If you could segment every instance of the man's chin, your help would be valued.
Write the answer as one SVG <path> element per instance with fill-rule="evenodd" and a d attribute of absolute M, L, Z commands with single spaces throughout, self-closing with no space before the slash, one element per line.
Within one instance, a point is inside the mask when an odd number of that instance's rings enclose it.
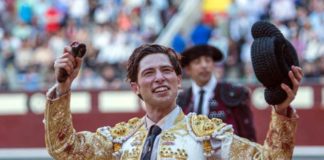
<path fill-rule="evenodd" d="M 155 101 L 159 102 L 158 101 L 164 102 L 162 101 L 167 101 L 171 98 L 168 98 L 171 96 L 167 95 L 165 95 L 163 96 L 159 95 L 154 97 Z"/>
<path fill-rule="evenodd" d="M 208 83 L 209 79 L 200 79 L 199 83 L 197 84 L 203 84 L 204 85 Z"/>
<path fill-rule="evenodd" d="M 170 103 L 171 99 L 170 96 L 157 96 L 153 98 L 155 99 L 153 100 L 157 103 L 155 104 L 163 104 Z"/>

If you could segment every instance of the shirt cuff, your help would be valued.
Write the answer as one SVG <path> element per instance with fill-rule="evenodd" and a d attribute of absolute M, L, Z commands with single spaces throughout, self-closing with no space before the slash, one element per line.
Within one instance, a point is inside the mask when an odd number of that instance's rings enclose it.
<path fill-rule="evenodd" d="M 46 94 L 46 96 L 48 100 L 52 100 L 53 101 L 65 96 L 70 93 L 70 90 L 67 91 L 63 93 L 59 94 L 57 92 L 57 84 L 56 84 L 48 90 Z"/>
<path fill-rule="evenodd" d="M 296 111 L 296 109 L 295 109 L 290 106 L 287 108 L 287 115 L 282 115 L 277 113 L 274 106 L 272 106 L 273 114 L 274 114 L 278 117 L 280 117 L 286 119 L 284 118 L 293 119 L 298 119 L 299 116 L 298 115 Z"/>

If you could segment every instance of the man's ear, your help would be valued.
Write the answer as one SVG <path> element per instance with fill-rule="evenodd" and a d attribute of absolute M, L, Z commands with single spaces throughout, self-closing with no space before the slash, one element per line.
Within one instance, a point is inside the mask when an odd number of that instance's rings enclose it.
<path fill-rule="evenodd" d="M 140 93 L 138 84 L 135 82 L 131 82 L 130 85 L 135 94 L 138 95 L 139 98 L 143 100 L 143 99 Z"/>
<path fill-rule="evenodd" d="M 130 84 L 131 88 L 135 94 L 139 95 L 140 94 L 139 89 L 139 87 L 137 83 L 135 82 L 131 82 Z"/>

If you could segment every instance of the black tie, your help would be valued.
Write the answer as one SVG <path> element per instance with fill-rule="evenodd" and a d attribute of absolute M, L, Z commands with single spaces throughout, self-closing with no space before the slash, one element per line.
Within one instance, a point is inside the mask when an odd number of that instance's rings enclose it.
<path fill-rule="evenodd" d="M 143 151 L 142 153 L 141 160 L 150 160 L 151 154 L 152 154 L 152 150 L 154 143 L 154 141 L 157 135 L 159 135 L 161 132 L 161 128 L 156 125 L 152 125 L 150 129 L 144 145 Z"/>
<path fill-rule="evenodd" d="M 200 96 L 198 105 L 198 109 L 197 114 L 202 114 L 202 109 L 204 98 L 204 94 L 205 92 L 202 88 L 199 92 Z"/>

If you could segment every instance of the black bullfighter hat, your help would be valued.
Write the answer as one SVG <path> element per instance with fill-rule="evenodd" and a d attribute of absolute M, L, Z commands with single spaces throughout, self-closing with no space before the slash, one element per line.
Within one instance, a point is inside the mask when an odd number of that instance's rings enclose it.
<path fill-rule="evenodd" d="M 297 53 L 293 46 L 283 35 L 276 26 L 268 22 L 264 21 L 259 21 L 254 24 L 251 31 L 253 36 L 254 40 L 251 47 L 251 58 L 254 71 L 257 78 L 266 88 L 265 91 L 265 98 L 268 103 L 273 105 L 278 104 L 284 101 L 287 97 L 286 93 L 280 86 L 281 83 L 285 83 L 292 89 L 292 83 L 288 77 L 288 73 L 291 69 L 291 65 L 299 66 L 299 62 L 298 60 Z"/>
<path fill-rule="evenodd" d="M 215 63 L 216 62 L 221 61 L 223 58 L 223 53 L 217 48 L 210 45 L 197 45 L 195 46 L 194 46 L 185 50 L 185 51 L 181 53 L 182 57 L 181 60 L 181 64 L 184 68 L 186 66 L 193 60 L 200 57 L 201 56 L 211 56 Z"/>

